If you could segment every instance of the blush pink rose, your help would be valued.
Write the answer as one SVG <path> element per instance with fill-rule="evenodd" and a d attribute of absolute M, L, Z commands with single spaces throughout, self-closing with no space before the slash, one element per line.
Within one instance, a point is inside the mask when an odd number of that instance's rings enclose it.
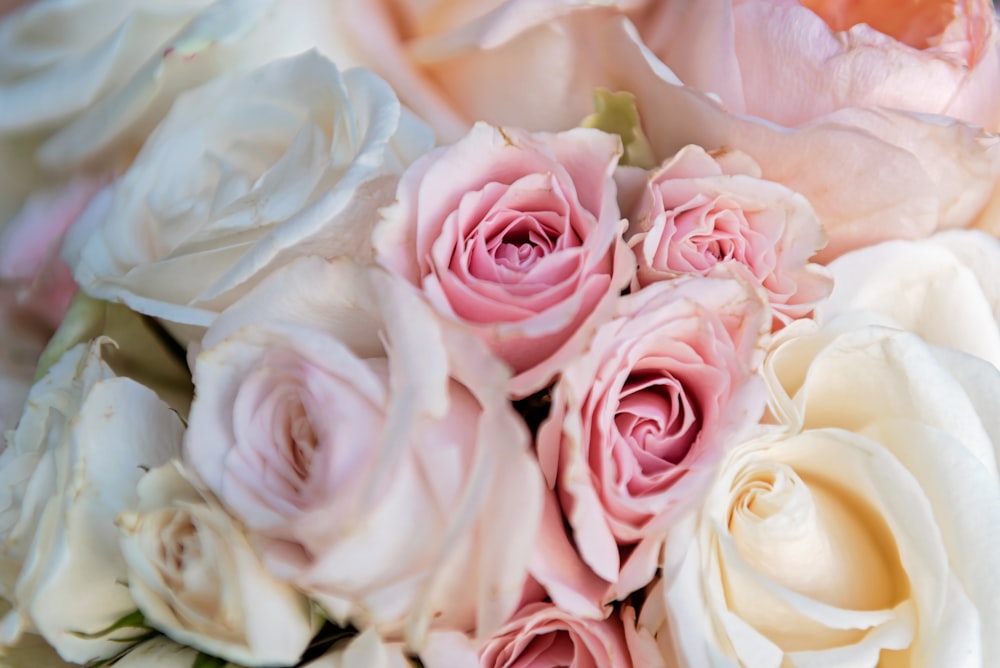
<path fill-rule="evenodd" d="M 955 119 L 893 109 L 852 107 L 839 110 L 797 128 L 786 128 L 757 117 L 736 113 L 696 87 L 686 86 L 643 45 L 634 27 L 624 19 L 608 22 L 606 37 L 600 47 L 616 55 L 606 63 L 613 72 L 618 90 L 633 91 L 646 137 L 655 156 L 662 161 L 691 143 L 711 149 L 740 150 L 758 162 L 763 176 L 807 197 L 822 223 L 830 241 L 815 260 L 824 263 L 848 251 L 890 239 L 917 239 L 941 229 L 968 226 L 974 222 L 987 203 L 1000 175 L 1000 137 Z M 715 42 L 700 40 L 707 56 L 699 62 L 721 64 L 726 62 Z M 713 0 L 702 3 L 665 3 L 698 16 Z M 707 29 L 709 24 L 699 23 L 683 33 L 693 42 L 697 26 Z"/>
<path fill-rule="evenodd" d="M 610 316 L 621 290 L 627 286 L 635 270 L 634 258 L 622 238 L 625 224 L 619 212 L 613 173 L 622 150 L 619 138 L 596 130 L 578 129 L 556 134 L 532 134 L 518 129 L 494 127 L 480 123 L 457 144 L 436 149 L 413 164 L 400 180 L 396 204 L 386 210 L 374 233 L 376 260 L 420 288 L 436 310 L 470 325 L 515 372 L 509 392 L 522 397 L 543 388 L 566 362 L 582 350 L 594 328 Z"/>
<path fill-rule="evenodd" d="M 194 367 L 195 396 L 185 440 L 185 460 L 232 515 L 242 522 L 268 570 L 317 601 L 333 621 L 375 628 L 385 639 L 405 641 L 409 650 L 420 652 L 430 630 L 449 630 L 487 637 L 517 608 L 540 518 L 543 485 L 524 424 L 506 399 L 507 372 L 478 339 L 455 323 L 442 321 L 407 283 L 383 271 L 362 269 L 349 262 L 304 258 L 275 273 L 219 317 L 206 334 Z"/>
<path fill-rule="evenodd" d="M 990 0 L 919 0 L 904 7 L 875 0 L 846 2 L 842 0 L 709 0 L 692 4 L 683 0 L 655 2 L 636 19 L 644 38 L 655 53 L 688 84 L 718 94 L 733 111 L 762 117 L 791 127 L 847 107 L 885 107 L 951 116 L 996 131 L 1000 126 L 1000 34 Z"/>
<path fill-rule="evenodd" d="M 53 330 L 59 326 L 77 289 L 70 267 L 58 256 L 64 236 L 103 184 L 96 179 L 76 178 L 60 188 L 35 193 L 25 204 L 17 215 L 0 230 L 0 284 L 15 286 L 19 303 L 49 324 Z"/>
<path fill-rule="evenodd" d="M 553 668 L 557 666 L 571 668 L 662 668 L 666 665 L 651 635 L 636 628 L 635 611 L 628 603 L 604 620 L 580 619 L 549 603 L 539 602 L 529 604 L 518 611 L 486 645 L 480 654 L 480 668 Z"/>
<path fill-rule="evenodd" d="M 827 241 L 821 225 L 807 199 L 780 184 L 762 179 L 759 165 L 750 157 L 738 151 L 707 152 L 699 146 L 688 145 L 651 174 L 631 218 L 629 244 L 638 259 L 638 269 L 632 289 L 684 275 L 716 275 L 733 271 L 766 291 L 778 325 L 807 315 L 832 290 L 832 279 L 823 268 L 808 261 Z"/>
<path fill-rule="evenodd" d="M 606 584 L 603 601 L 619 600 L 650 583 L 658 566 L 661 548 L 674 518 L 698 502 L 724 452 L 762 415 L 767 397 L 756 371 L 770 317 L 761 295 L 748 283 L 732 279 L 699 277 L 652 284 L 621 300 L 618 316 L 598 330 L 588 351 L 568 364 L 553 391 L 551 413 L 538 430 L 537 453 L 548 484 L 556 490 L 580 557 Z M 551 551 L 547 557 L 572 565 L 572 560 Z"/>
<path fill-rule="evenodd" d="M 577 126 L 582 118 L 591 111 L 594 88 L 612 86 L 596 43 L 608 19 L 623 8 L 640 4 L 640 0 L 608 0 L 599 4 L 585 0 L 445 0 L 429 3 L 413 0 L 347 0 L 340 3 L 345 28 L 343 37 L 357 60 L 380 74 L 394 87 L 403 102 L 434 127 L 439 140 L 451 142 L 461 138 L 476 120 L 537 130 L 562 130 Z"/>

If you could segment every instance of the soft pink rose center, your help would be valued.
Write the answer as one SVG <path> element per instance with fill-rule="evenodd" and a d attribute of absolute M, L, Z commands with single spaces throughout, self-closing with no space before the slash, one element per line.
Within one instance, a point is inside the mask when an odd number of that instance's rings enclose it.
<path fill-rule="evenodd" d="M 699 416 L 697 408 L 690 400 L 678 380 L 669 375 L 656 378 L 636 378 L 631 380 L 622 392 L 615 420 L 617 430 L 629 445 L 638 460 L 652 458 L 674 464 L 680 463 L 686 456 L 698 434 Z"/>
<path fill-rule="evenodd" d="M 533 174 L 521 179 L 512 188 L 499 184 L 490 184 L 478 193 L 472 193 L 465 198 L 456 214 L 456 221 L 466 230 L 459 253 L 452 257 L 452 270 L 464 274 L 462 264 L 466 265 L 469 276 L 491 283 L 503 285 L 515 291 L 529 288 L 532 293 L 537 291 L 538 285 L 526 285 L 525 280 L 541 285 L 559 282 L 566 277 L 558 262 L 542 263 L 545 259 L 568 248 L 579 246 L 581 241 L 569 221 L 572 215 L 570 206 L 550 176 Z"/>
<path fill-rule="evenodd" d="M 664 236 L 653 253 L 650 263 L 653 267 L 669 271 L 705 273 L 721 262 L 737 261 L 751 267 L 756 255 L 747 237 L 752 231 L 743 211 L 738 208 L 731 208 L 727 202 L 716 200 L 705 202 L 697 199 L 672 211 L 665 211 L 660 215 L 667 216 Z"/>
<path fill-rule="evenodd" d="M 301 482 L 308 478 L 312 460 L 316 450 L 318 440 L 311 424 L 305 407 L 298 396 L 290 396 L 287 411 L 284 413 L 278 439 L 282 451 L 286 457 L 289 466 Z"/>
<path fill-rule="evenodd" d="M 264 458 L 273 460 L 270 469 L 274 482 L 293 498 L 301 494 L 309 478 L 311 462 L 316 450 L 318 440 L 311 424 L 303 396 L 304 388 L 289 383 L 276 388 L 262 403 L 257 418 L 262 428 L 270 428 L 265 432 L 270 437 L 260 444 L 261 450 L 267 451 L 269 442 L 273 444 L 270 448 L 270 454 Z"/>
<path fill-rule="evenodd" d="M 801 4 L 819 15 L 834 31 L 845 31 L 858 24 L 865 24 L 913 48 L 922 49 L 932 46 L 955 16 L 958 9 L 956 0 L 919 0 L 908 2 L 903 6 L 883 0 L 801 0 Z"/>
<path fill-rule="evenodd" d="M 529 216 L 516 216 L 515 222 L 506 233 L 491 240 L 488 245 L 497 264 L 516 271 L 524 271 L 531 268 L 538 260 L 553 250 L 553 246 L 547 232 L 537 220 Z"/>
<path fill-rule="evenodd" d="M 233 415 L 237 445 L 234 455 L 240 463 L 234 464 L 237 474 L 270 502 L 300 507 L 307 506 L 337 488 L 356 468 L 356 459 L 382 420 L 377 406 L 353 387 L 350 380 L 333 375 L 291 355 L 274 353 L 246 379 L 237 395 Z"/>

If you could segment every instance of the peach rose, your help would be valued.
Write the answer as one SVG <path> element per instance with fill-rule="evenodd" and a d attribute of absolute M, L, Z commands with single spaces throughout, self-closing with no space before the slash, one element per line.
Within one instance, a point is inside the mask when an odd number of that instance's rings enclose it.
<path fill-rule="evenodd" d="M 622 149 L 619 138 L 596 130 L 578 129 L 556 134 L 533 134 L 517 129 L 492 127 L 480 122 L 459 143 L 434 150 L 415 162 L 400 180 L 396 204 L 384 210 L 384 218 L 374 230 L 376 260 L 420 288 L 436 310 L 470 325 L 515 372 L 510 394 L 523 397 L 544 387 L 565 362 L 581 351 L 594 328 L 610 316 L 619 294 L 634 274 L 634 259 L 622 238 L 623 227 L 612 176 Z"/>
<path fill-rule="evenodd" d="M 903 7 L 872 0 L 848 2 L 841 0 L 711 0 L 694 4 L 680 0 L 655 3 L 636 19 L 646 43 L 688 84 L 718 94 L 733 111 L 755 115 L 792 127 L 847 107 L 885 107 L 952 116 L 995 131 L 1000 126 L 1000 34 L 990 0 L 918 0 Z"/>
<path fill-rule="evenodd" d="M 710 149 L 736 149 L 749 155 L 760 165 L 762 178 L 782 184 L 808 198 L 826 231 L 829 242 L 815 261 L 826 262 L 849 250 L 889 239 L 924 237 L 941 228 L 965 227 L 974 222 L 989 200 L 1000 172 L 1000 137 L 951 118 L 884 108 L 844 108 L 797 128 L 783 128 L 760 118 L 734 113 L 705 92 L 684 84 L 644 47 L 634 27 L 624 19 L 607 22 L 605 33 L 595 47 L 616 54 L 606 62 L 617 90 L 633 91 L 645 134 L 657 159 L 665 159 L 691 143 Z M 691 6 L 694 13 L 700 12 L 701 3 Z"/>
<path fill-rule="evenodd" d="M 636 5 L 639 0 L 608 0 L 598 3 L 582 0 L 447 0 L 431 4 L 412 0 L 349 0 L 341 5 L 348 28 L 343 37 L 352 43 L 352 55 L 387 79 L 407 105 L 432 125 L 441 141 L 457 141 L 476 120 L 537 130 L 560 130 L 574 127 L 591 109 L 593 89 L 610 85 L 595 42 L 608 18 L 621 8 Z"/>

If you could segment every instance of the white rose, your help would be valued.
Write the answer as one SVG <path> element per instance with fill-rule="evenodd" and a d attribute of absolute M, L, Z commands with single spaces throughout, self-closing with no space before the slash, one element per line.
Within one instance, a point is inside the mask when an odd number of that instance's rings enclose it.
<path fill-rule="evenodd" d="M 76 664 L 69 664 L 62 661 L 55 650 L 39 635 L 26 633 L 22 635 L 15 645 L 0 646 L 0 668 L 18 668 L 24 666 L 47 668 L 69 668 Z M 6 614 L 10 607 L 5 602 L 0 602 L 1 614 Z"/>
<path fill-rule="evenodd" d="M 169 638 L 158 636 L 136 645 L 113 664 L 114 668 L 193 668 L 200 654 L 197 650 L 172 642 Z"/>
<path fill-rule="evenodd" d="M 1000 266 L 1000 240 L 976 230 L 954 230 L 940 233 L 920 241 L 890 241 L 850 252 L 829 263 L 828 268 L 835 278 L 834 289 L 828 301 L 817 308 L 817 319 L 826 320 L 851 311 L 866 311 L 873 321 L 911 331 L 930 343 L 949 347 L 984 358 L 1000 368 L 1000 286 L 995 277 L 996 266 Z"/>
<path fill-rule="evenodd" d="M 117 545 L 116 515 L 135 503 L 135 486 L 144 470 L 179 455 L 182 426 L 178 417 L 151 391 L 129 379 L 116 377 L 100 356 L 106 339 L 70 349 L 31 390 L 24 414 L 0 458 L 0 594 L 14 606 L 0 623 L 0 645 L 15 644 L 22 632 L 39 633 L 68 661 L 80 663 L 114 654 L 122 648 L 120 638 L 135 636 L 135 629 L 125 629 L 105 637 L 87 638 L 81 634 L 96 634 L 136 608 L 124 586 L 125 565 Z"/>
<path fill-rule="evenodd" d="M 693 518 L 694 542 L 690 546 L 678 535 L 666 564 L 679 563 L 679 572 L 651 595 L 641 623 L 658 630 L 662 648 L 685 666 L 813 667 L 928 666 L 980 668 L 1000 664 L 1000 580 L 996 576 L 996 556 L 1000 540 L 1000 496 L 996 457 L 1000 372 L 982 360 L 949 350 L 932 348 L 910 333 L 883 327 L 856 327 L 842 320 L 815 334 L 785 335 L 766 363 L 780 415 L 788 416 L 789 425 L 773 425 L 760 439 L 738 446 L 725 461 L 700 513 Z"/>
<path fill-rule="evenodd" d="M 389 86 L 368 71 L 356 69 L 340 73 L 331 62 L 313 52 L 287 60 L 273 62 L 251 73 L 222 77 L 182 96 L 107 197 L 98 197 L 79 223 L 65 253 L 80 286 L 89 293 L 174 322 L 204 326 L 266 273 L 300 255 L 362 255 L 369 251 L 369 233 L 379 207 L 393 200 L 398 173 L 431 145 L 431 131 L 402 109 Z"/>
<path fill-rule="evenodd" d="M 138 484 L 138 510 L 120 515 L 121 549 L 128 567 L 128 587 L 146 622 L 181 643 L 246 666 L 294 665 L 299 660 L 313 636 L 309 601 L 290 587 L 274 579 L 262 566 L 241 530 L 214 500 L 202 494 L 186 478 L 177 461 L 151 471 Z"/>
<path fill-rule="evenodd" d="M 332 3 L 306 0 L 40 0 L 0 23 L 0 135 L 51 133 L 38 152 L 39 159 L 46 168 L 62 170 L 114 151 L 119 154 L 141 139 L 156 125 L 178 93 L 207 81 L 224 72 L 249 69 L 278 58 L 317 48 L 332 57 L 340 57 L 340 50 L 332 35 L 336 20 Z"/>
<path fill-rule="evenodd" d="M 304 668 L 385 668 L 412 668 L 413 664 L 407 659 L 401 643 L 384 643 L 373 629 L 370 629 L 347 641 L 339 643 L 329 652 L 307 664 Z"/>

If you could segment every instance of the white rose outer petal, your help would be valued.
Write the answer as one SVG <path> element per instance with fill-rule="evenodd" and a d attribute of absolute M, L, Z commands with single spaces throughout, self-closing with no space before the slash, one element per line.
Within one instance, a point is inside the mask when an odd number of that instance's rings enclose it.
<path fill-rule="evenodd" d="M 235 301 L 265 274 L 303 254 L 363 257 L 370 253 L 369 233 L 379 207 L 392 201 L 397 174 L 418 154 L 429 148 L 432 140 L 429 129 L 402 110 L 389 85 L 363 69 L 340 73 L 332 63 L 312 51 L 287 60 L 275 61 L 249 74 L 221 77 L 180 97 L 125 174 L 112 187 L 110 204 L 100 199 L 106 212 L 87 241 L 72 243 L 65 256 L 82 288 L 94 296 L 124 303 L 134 310 L 182 324 L 208 326 L 218 312 Z"/>
<path fill-rule="evenodd" d="M 953 348 L 985 359 L 1000 368 L 1000 291 L 991 272 L 1000 264 L 1000 241 L 981 232 L 970 230 L 958 230 L 941 233 L 920 241 L 891 241 L 850 252 L 836 259 L 827 266 L 836 279 L 831 298 L 817 309 L 817 316 L 822 322 L 851 311 L 866 311 L 885 324 L 916 333 L 927 342 Z"/>
<path fill-rule="evenodd" d="M 318 0 L 39 0 L 0 24 L 0 95 L 6 102 L 0 110 L 0 134 L 52 131 L 37 155 L 47 169 L 63 170 L 129 150 L 146 136 L 169 109 L 176 95 L 227 72 L 242 71 L 314 48 L 345 66 L 351 60 L 344 54 L 335 4 Z"/>
<path fill-rule="evenodd" d="M 382 642 L 374 629 L 369 629 L 346 643 L 342 646 L 307 664 L 305 668 L 392 668 L 411 668 L 412 664 L 407 659 L 399 643 L 386 644 Z"/>
<path fill-rule="evenodd" d="M 265 571 L 239 528 L 218 505 L 204 498 L 186 479 L 175 461 L 149 472 L 138 484 L 139 509 L 119 516 L 122 552 L 127 563 L 129 590 L 148 623 L 181 643 L 246 666 L 292 665 L 299 660 L 313 636 L 309 602 L 290 587 L 277 581 Z M 178 522 L 191 531 L 175 539 L 169 531 Z M 181 562 L 173 564 L 173 555 Z"/>
<path fill-rule="evenodd" d="M 199 655 L 197 650 L 175 643 L 168 638 L 160 636 L 144 642 L 133 649 L 121 659 L 114 664 L 114 668 L 192 668 Z"/>
<path fill-rule="evenodd" d="M 0 134 L 36 129 L 64 122 L 83 111 L 101 97 L 124 83 L 139 70 L 143 62 L 212 0 L 189 0 L 171 3 L 128 0 L 78 0 L 67 2 L 40 0 L 0 23 L 0 96 L 5 100 L 0 109 Z"/>
<path fill-rule="evenodd" d="M 116 515 L 135 503 L 135 486 L 145 470 L 179 455 L 182 427 L 180 419 L 150 390 L 126 378 L 106 378 L 81 382 L 81 377 L 102 366 L 98 360 L 73 367 L 78 372 L 50 390 L 58 396 L 84 391 L 78 413 L 70 411 L 47 423 L 40 456 L 20 501 L 25 515 L 16 532 L 31 545 L 12 589 L 14 608 L 2 621 L 0 632 L 3 642 L 14 642 L 22 631 L 38 632 L 68 661 L 81 663 L 116 653 L 123 645 L 107 638 L 82 639 L 77 633 L 96 633 L 136 608 L 122 584 L 126 569 L 117 545 Z M 68 351 L 69 361 L 55 373 L 60 374 L 83 354 L 94 358 L 102 340 Z M 47 410 L 49 406 L 28 404 L 28 416 L 34 410 Z M 135 635 L 135 629 L 127 629 L 111 638 Z"/>

